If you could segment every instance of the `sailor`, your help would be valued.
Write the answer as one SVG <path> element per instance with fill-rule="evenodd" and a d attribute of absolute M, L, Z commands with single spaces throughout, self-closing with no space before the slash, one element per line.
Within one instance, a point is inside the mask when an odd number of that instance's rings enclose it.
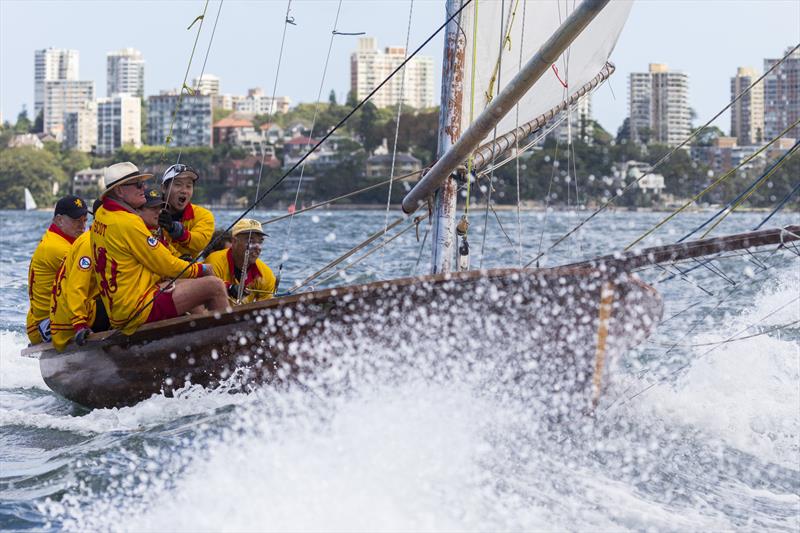
<path fill-rule="evenodd" d="M 88 210 L 83 199 L 76 196 L 65 196 L 56 203 L 52 222 L 39 243 L 31 259 L 28 274 L 28 289 L 30 306 L 26 319 L 26 327 L 29 340 L 33 344 L 50 341 L 50 321 L 49 316 L 51 295 L 56 273 L 75 239 L 85 231 Z"/>
<path fill-rule="evenodd" d="M 174 256 L 180 256 L 168 237 L 160 231 L 160 227 L 158 221 L 160 214 L 165 207 L 165 203 L 160 189 L 154 188 L 149 188 L 144 191 L 145 199 L 145 204 L 135 211 L 140 215 L 148 230 L 164 244 Z"/>
<path fill-rule="evenodd" d="M 248 303 L 271 298 L 275 292 L 276 284 L 276 279 L 271 269 L 259 258 L 262 248 L 264 237 L 268 236 L 263 230 L 260 222 L 252 219 L 242 219 L 233 226 L 232 231 L 233 240 L 230 248 L 214 252 L 206 258 L 206 263 L 213 266 L 216 275 L 224 281 L 227 288 L 229 297 L 235 304 L 239 296 L 239 288 L 243 278 L 241 271 L 245 270 L 243 297 L 241 303 Z M 247 256 L 247 268 L 242 268 Z"/>
<path fill-rule="evenodd" d="M 201 305 L 210 310 L 224 310 L 227 306 L 225 287 L 209 266 L 195 263 L 191 264 L 176 257 L 149 231 L 135 209 L 145 205 L 144 182 L 153 176 L 142 173 L 130 162 L 115 164 L 105 169 L 106 190 L 101 197 L 103 204 L 98 210 L 90 230 L 96 281 L 112 327 L 127 335 L 132 334 L 141 324 L 176 317 Z M 171 280 L 176 277 L 203 279 L 188 279 L 161 283 L 163 279 Z"/>
<path fill-rule="evenodd" d="M 52 341 L 55 348 L 62 352 L 72 338 L 78 346 L 84 345 L 89 334 L 109 329 L 109 320 L 100 296 L 94 273 L 90 236 L 90 232 L 83 232 L 73 243 L 59 269 L 52 289 L 50 313 Z M 98 198 L 93 205 L 92 214 L 96 213 L 102 203 Z"/>
<path fill-rule="evenodd" d="M 191 203 L 194 184 L 199 177 L 198 172 L 185 164 L 175 164 L 166 169 L 162 177 L 162 189 L 167 207 L 161 212 L 158 222 L 165 233 L 165 237 L 173 244 L 179 255 L 185 259 L 197 257 L 200 253 L 210 242 L 214 229 L 214 216 L 209 210 Z"/>

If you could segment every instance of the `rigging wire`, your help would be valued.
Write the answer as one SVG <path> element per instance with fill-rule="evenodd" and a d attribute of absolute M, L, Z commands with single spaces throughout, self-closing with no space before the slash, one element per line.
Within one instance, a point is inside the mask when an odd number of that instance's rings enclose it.
<path fill-rule="evenodd" d="M 337 35 L 337 28 L 342 4 L 342 0 L 339 0 L 332 30 L 325 62 L 318 92 L 314 107 L 314 112 L 306 147 L 306 152 L 313 141 L 314 131 L 319 110 L 319 105 L 327 73 L 334 40 Z M 278 269 L 277 279 L 280 280 L 282 273 L 284 262 L 288 260 L 288 246 L 291 241 L 291 237 L 293 226 L 294 214 L 296 210 L 304 175 L 306 163 L 304 158 L 300 170 L 300 174 L 293 203 L 293 208 L 290 215 L 283 248 L 281 255 L 281 262 Z"/>
<path fill-rule="evenodd" d="M 800 181 L 794 187 L 778 204 L 769 214 L 766 218 L 761 221 L 754 229 L 754 231 L 759 229 L 768 221 L 778 212 L 782 209 L 792 196 L 800 190 Z"/>
<path fill-rule="evenodd" d="M 720 184 L 725 181 L 739 169 L 748 163 L 763 152 L 770 146 L 781 138 L 785 134 L 800 123 L 800 119 L 798 119 L 757 151 L 746 158 L 735 167 L 731 169 L 694 196 L 677 209 L 664 218 L 625 247 L 624 250 L 627 251 L 637 244 L 642 241 L 691 205 L 707 193 L 714 189 Z"/>
<path fill-rule="evenodd" d="M 520 207 L 521 201 L 520 174 L 520 169 L 519 136 L 515 136 L 515 166 L 517 205 L 516 204 L 517 226 L 518 248 L 518 260 L 519 268 L 522 268 L 523 258 L 523 247 L 522 232 L 521 211 Z M 524 50 L 525 27 L 527 0 L 523 0 L 523 5 L 521 34 L 520 39 L 518 63 L 518 70 L 522 70 L 523 48 Z M 519 129 L 519 101 L 515 106 L 516 110 L 515 123 L 515 127 Z"/>
<path fill-rule="evenodd" d="M 390 204 L 391 204 L 392 189 L 394 177 L 400 123 L 402 112 L 406 73 L 405 68 L 403 68 L 401 76 L 400 93 L 400 97 L 398 101 L 397 113 L 390 171 L 389 187 L 388 189 L 384 224 L 388 232 Z M 406 40 L 405 42 L 404 55 L 407 55 L 410 37 L 410 33 L 412 24 L 414 0 L 410 0 Z M 382 276 L 384 273 L 385 249 L 381 252 L 380 270 Z"/>
<path fill-rule="evenodd" d="M 685 139 L 652 165 L 639 177 L 627 185 L 617 197 L 613 196 L 604 202 L 588 216 L 552 243 L 544 252 L 540 252 L 524 266 L 529 266 L 537 261 L 554 249 L 615 202 L 617 198 L 628 191 L 646 177 L 650 175 L 675 153 L 680 150 L 743 97 L 756 85 L 793 54 L 796 50 L 800 49 L 800 43 L 786 53 L 782 58 L 777 61 L 758 78 L 743 90 L 716 114 L 700 127 L 696 129 Z"/>
<path fill-rule="evenodd" d="M 786 152 L 763 173 L 746 189 L 735 198 L 728 203 L 713 215 L 700 225 L 682 237 L 676 242 L 679 243 L 684 241 L 694 234 L 702 229 L 727 210 L 736 202 L 742 198 L 744 194 L 753 189 L 764 177 L 782 164 L 785 159 L 793 153 L 800 144 L 799 140 L 791 149 Z"/>

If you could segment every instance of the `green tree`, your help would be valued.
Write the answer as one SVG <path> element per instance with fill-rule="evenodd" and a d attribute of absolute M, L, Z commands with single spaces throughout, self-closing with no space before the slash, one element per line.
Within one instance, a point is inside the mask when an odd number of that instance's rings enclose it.
<path fill-rule="evenodd" d="M 43 122 L 43 111 L 40 111 L 35 118 L 35 120 L 31 129 L 31 133 L 41 133 L 44 131 Z"/>
<path fill-rule="evenodd" d="M 66 175 L 60 167 L 57 157 L 46 150 L 38 150 L 32 147 L 20 147 L 1 150 L 0 155 L 0 208 L 24 208 L 24 187 L 29 188 L 37 203 L 41 206 L 53 204 L 56 198 L 53 194 L 53 181 L 62 184 L 66 182 Z"/>
<path fill-rule="evenodd" d="M 23 108 L 18 115 L 16 122 L 14 126 L 14 131 L 18 134 L 30 133 L 32 126 L 31 122 L 28 117 L 27 109 Z"/>

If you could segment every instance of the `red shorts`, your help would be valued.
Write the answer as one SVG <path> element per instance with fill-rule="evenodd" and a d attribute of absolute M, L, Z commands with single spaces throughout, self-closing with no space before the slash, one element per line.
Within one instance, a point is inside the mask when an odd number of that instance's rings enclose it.
<path fill-rule="evenodd" d="M 151 311 L 145 323 L 155 322 L 179 316 L 173 300 L 172 291 L 168 292 L 158 292 L 152 305 Z"/>

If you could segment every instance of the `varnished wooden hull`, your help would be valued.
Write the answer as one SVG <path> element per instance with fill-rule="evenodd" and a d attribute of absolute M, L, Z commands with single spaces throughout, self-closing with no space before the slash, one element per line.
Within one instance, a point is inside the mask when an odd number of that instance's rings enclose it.
<path fill-rule="evenodd" d="M 188 383 L 213 387 L 237 373 L 242 386 L 274 384 L 320 387 L 346 387 L 361 379 L 400 380 L 420 378 L 465 380 L 480 385 L 511 383 L 520 391 L 534 391 L 539 399 L 558 397 L 563 410 L 588 409 L 603 387 L 609 358 L 623 353 L 647 337 L 661 318 L 662 304 L 658 292 L 627 274 L 612 274 L 588 267 L 564 267 L 538 270 L 506 269 L 410 278 L 312 292 L 246 305 L 227 313 L 195 315 L 146 325 L 129 337 L 113 333 L 95 334 L 85 347 L 71 346 L 61 354 L 44 344 L 40 359 L 41 374 L 49 387 L 62 396 L 89 408 L 131 405 L 158 393 L 169 394 Z"/>

